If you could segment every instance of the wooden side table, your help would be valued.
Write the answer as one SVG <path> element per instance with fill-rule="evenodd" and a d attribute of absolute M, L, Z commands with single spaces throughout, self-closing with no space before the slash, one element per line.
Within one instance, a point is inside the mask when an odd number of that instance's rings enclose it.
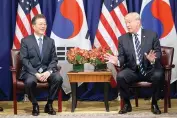
<path fill-rule="evenodd" d="M 67 75 L 68 75 L 71 86 L 72 94 L 72 101 L 71 112 L 75 112 L 74 111 L 77 105 L 77 95 L 76 97 L 77 90 L 76 92 L 77 87 L 77 83 L 80 82 L 104 82 L 104 100 L 106 111 L 109 112 L 108 96 L 108 86 L 110 82 L 110 77 L 111 79 L 112 73 L 109 71 L 101 71 L 99 72 L 68 72 Z"/>

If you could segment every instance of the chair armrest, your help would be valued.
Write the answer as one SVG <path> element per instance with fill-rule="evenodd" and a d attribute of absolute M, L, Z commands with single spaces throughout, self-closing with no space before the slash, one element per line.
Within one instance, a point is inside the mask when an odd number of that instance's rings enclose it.
<path fill-rule="evenodd" d="M 10 67 L 10 71 L 15 72 L 16 72 L 16 68 L 12 67 Z"/>
<path fill-rule="evenodd" d="M 175 67 L 175 65 L 173 64 L 171 65 L 165 65 L 164 68 L 165 70 L 169 70 Z"/>
<path fill-rule="evenodd" d="M 176 67 L 174 66 L 176 65 L 172 64 L 172 68 Z"/>
<path fill-rule="evenodd" d="M 58 72 L 59 71 L 61 70 L 61 66 L 59 65 L 57 65 Z"/>
<path fill-rule="evenodd" d="M 170 83 L 171 79 L 171 73 L 172 69 L 176 66 L 173 64 L 172 65 L 168 65 L 164 66 L 165 72 L 165 82 Z"/>
<path fill-rule="evenodd" d="M 17 84 L 16 71 L 17 71 L 16 68 L 12 67 L 10 67 L 10 69 L 12 72 L 12 77 L 13 85 L 16 85 Z"/>

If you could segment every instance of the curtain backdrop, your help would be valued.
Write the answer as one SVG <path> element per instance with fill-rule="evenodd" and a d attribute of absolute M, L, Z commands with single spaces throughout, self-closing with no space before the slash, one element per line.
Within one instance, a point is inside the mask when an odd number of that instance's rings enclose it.
<path fill-rule="evenodd" d="M 18 0 L 1 0 L 0 9 L 0 17 L 1 15 L 0 22 L 0 100 L 11 100 L 12 98 L 12 78 L 10 70 L 11 61 L 10 58 L 10 51 L 12 47 L 13 40 L 15 29 L 16 16 L 17 10 Z M 88 25 L 89 31 L 91 37 L 91 41 L 93 44 L 93 42 L 98 24 L 100 14 L 102 5 L 103 4 L 103 0 L 83 0 L 84 2 L 85 11 Z M 81 100 L 103 100 L 103 91 L 102 84 L 99 84 L 99 88 L 96 84 L 84 84 L 78 88 L 79 92 L 78 94 Z M 50 36 L 51 30 L 53 23 L 56 8 L 55 4 L 57 0 L 39 0 L 40 5 L 42 13 L 46 16 L 47 20 L 48 27 L 47 30 L 47 35 Z M 142 0 L 126 0 L 127 4 L 128 11 L 130 12 L 135 11 L 139 13 L 140 12 Z M 177 1 L 175 0 L 170 0 L 171 7 L 175 24 L 175 25 L 177 29 Z M 116 98 L 117 94 L 115 89 L 110 89 L 110 93 L 109 98 L 111 100 Z M 176 94 L 176 90 L 174 87 L 173 89 L 174 95 Z"/>

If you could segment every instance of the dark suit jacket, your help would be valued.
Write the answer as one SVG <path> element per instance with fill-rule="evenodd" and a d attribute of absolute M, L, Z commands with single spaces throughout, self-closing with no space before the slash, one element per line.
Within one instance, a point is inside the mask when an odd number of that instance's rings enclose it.
<path fill-rule="evenodd" d="M 54 72 L 58 71 L 57 70 L 57 66 L 58 60 L 56 55 L 55 46 L 54 40 L 48 37 L 44 36 L 43 42 L 42 57 L 40 55 L 39 48 L 36 40 L 34 35 L 31 35 L 27 37 L 22 39 L 21 42 L 20 54 L 20 58 L 22 62 L 22 69 L 20 79 L 23 79 L 23 75 L 26 73 L 34 75 L 38 72 L 39 68 L 41 68 L 44 70 L 42 71 L 52 70 Z"/>
<path fill-rule="evenodd" d="M 160 42 L 156 33 L 148 30 L 142 29 L 141 38 L 141 53 L 143 56 L 143 61 L 142 63 L 145 70 L 148 71 L 152 69 L 153 67 L 160 68 L 162 67 L 160 61 L 161 55 L 161 51 Z M 136 56 L 133 42 L 133 38 L 131 33 L 126 33 L 126 34 L 119 37 L 119 44 L 118 51 L 119 53 L 118 58 L 120 62 L 120 66 L 124 68 L 129 68 L 133 70 L 135 70 L 137 69 L 136 60 Z M 157 58 L 156 58 L 155 63 L 154 65 L 150 65 L 152 64 L 146 58 L 144 54 L 146 52 L 148 54 L 150 50 L 155 50 Z"/>

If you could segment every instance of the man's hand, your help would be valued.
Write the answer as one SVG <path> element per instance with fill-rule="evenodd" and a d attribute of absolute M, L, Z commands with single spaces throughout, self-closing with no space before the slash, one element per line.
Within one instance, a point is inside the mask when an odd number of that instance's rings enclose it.
<path fill-rule="evenodd" d="M 108 53 L 107 52 L 104 56 L 104 60 L 105 59 L 109 61 L 106 63 L 111 63 L 115 65 L 118 65 L 118 57 L 116 56 L 114 56 Z"/>
<path fill-rule="evenodd" d="M 47 72 L 42 73 L 42 77 L 41 78 L 42 82 L 46 82 L 49 77 L 51 74 L 49 71 L 45 71 Z"/>
<path fill-rule="evenodd" d="M 154 62 L 157 57 L 156 58 L 156 54 L 154 50 L 150 50 L 149 54 L 145 53 L 144 53 L 147 59 L 152 63 Z"/>
<path fill-rule="evenodd" d="M 41 82 L 43 81 L 41 79 L 43 75 L 39 73 L 36 73 L 35 75 L 37 79 Z"/>

